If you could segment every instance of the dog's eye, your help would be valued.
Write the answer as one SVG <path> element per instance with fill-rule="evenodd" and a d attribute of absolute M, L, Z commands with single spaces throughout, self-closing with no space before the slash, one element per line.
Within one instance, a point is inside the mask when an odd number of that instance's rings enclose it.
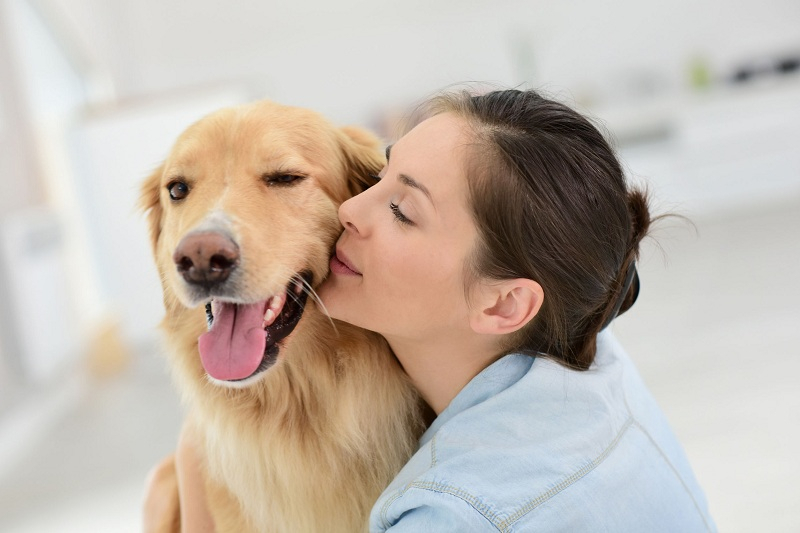
<path fill-rule="evenodd" d="M 264 178 L 268 185 L 290 185 L 302 180 L 305 176 L 293 174 L 276 174 L 272 175 L 265 175 Z"/>
<path fill-rule="evenodd" d="M 171 199 L 175 201 L 182 200 L 188 195 L 189 191 L 189 187 L 185 182 L 181 181 L 174 181 L 167 186 Z"/>

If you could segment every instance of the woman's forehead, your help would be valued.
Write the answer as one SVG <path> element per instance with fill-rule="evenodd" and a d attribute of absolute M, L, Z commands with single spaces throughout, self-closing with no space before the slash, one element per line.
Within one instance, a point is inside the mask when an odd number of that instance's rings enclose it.
<path fill-rule="evenodd" d="M 387 149 L 387 155 L 390 161 L 398 166 L 397 170 L 412 177 L 416 181 L 432 190 L 452 187 L 456 182 L 465 180 L 467 132 L 466 121 L 451 113 L 443 113 L 430 118 L 422 122 L 394 144 Z"/>

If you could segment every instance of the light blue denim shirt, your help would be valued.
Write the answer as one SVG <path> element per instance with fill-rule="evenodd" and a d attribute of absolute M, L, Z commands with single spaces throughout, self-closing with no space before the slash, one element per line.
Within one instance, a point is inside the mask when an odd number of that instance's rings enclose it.
<path fill-rule="evenodd" d="M 507 355 L 485 369 L 458 394 L 421 438 L 419 449 L 377 501 L 370 515 L 371 532 L 414 533 L 441 532 L 557 532 L 657 532 L 686 533 L 717 530 L 707 510 L 706 499 L 672 430 L 623 349 L 608 331 L 599 335 L 596 360 L 587 372 L 571 371 L 547 359 L 517 354 Z"/>

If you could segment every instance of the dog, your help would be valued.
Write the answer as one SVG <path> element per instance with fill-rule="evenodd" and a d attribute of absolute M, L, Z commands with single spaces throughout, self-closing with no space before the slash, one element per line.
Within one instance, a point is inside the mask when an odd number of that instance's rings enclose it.
<path fill-rule="evenodd" d="M 329 318 L 313 289 L 327 277 L 331 253 L 342 229 L 336 212 L 343 201 L 371 185 L 385 161 L 377 137 L 357 127 L 336 127 L 314 111 L 262 101 L 217 111 L 195 123 L 180 135 L 165 162 L 143 182 L 140 204 L 146 217 L 167 313 L 161 324 L 173 378 L 188 409 L 186 422 L 197 436 L 208 506 L 218 532 L 351 532 L 367 530 L 369 511 L 379 495 L 412 454 L 423 428 L 419 398 L 382 337 Z M 180 526 L 178 513 L 163 530 L 176 532 Z"/>

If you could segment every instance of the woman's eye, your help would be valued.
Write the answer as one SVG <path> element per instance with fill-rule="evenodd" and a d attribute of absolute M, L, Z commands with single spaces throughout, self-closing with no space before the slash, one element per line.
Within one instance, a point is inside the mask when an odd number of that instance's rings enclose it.
<path fill-rule="evenodd" d="M 173 201 L 178 201 L 183 199 L 187 196 L 189 192 L 189 188 L 188 184 L 183 181 L 175 181 L 169 184 L 167 187 L 170 197 Z"/>
<path fill-rule="evenodd" d="M 389 206 L 394 215 L 395 219 L 399 222 L 403 224 L 414 225 L 414 222 L 408 218 L 402 213 L 397 204 L 390 202 Z"/>

